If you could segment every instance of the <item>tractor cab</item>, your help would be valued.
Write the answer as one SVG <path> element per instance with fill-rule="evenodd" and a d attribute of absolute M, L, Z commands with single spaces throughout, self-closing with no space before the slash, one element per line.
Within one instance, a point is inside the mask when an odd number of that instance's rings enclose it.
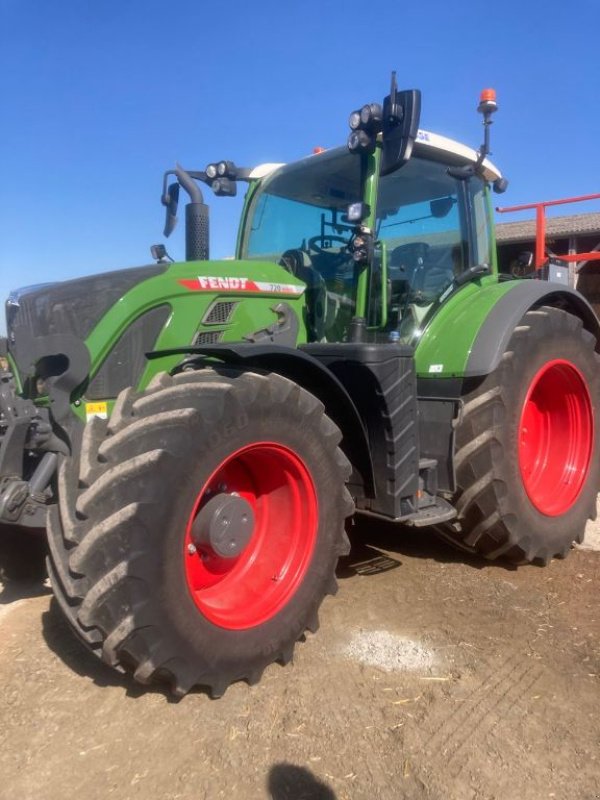
<path fill-rule="evenodd" d="M 249 182 L 236 256 L 240 262 L 271 263 L 283 268 L 305 285 L 304 329 L 308 343 L 393 342 L 416 345 L 423 331 L 445 300 L 464 284 L 497 272 L 488 186 L 502 192 L 508 184 L 486 157 L 489 151 L 489 126 L 496 107 L 494 90 L 484 90 L 478 109 L 484 116 L 485 140 L 479 151 L 419 129 L 420 92 L 413 90 L 398 91 L 394 73 L 390 92 L 381 105 L 373 102 L 351 113 L 348 146 L 322 151 L 289 165 L 264 165 L 256 169 L 240 168 L 229 160 L 207 165 L 204 171 L 186 171 L 179 167 L 165 174 L 162 203 L 167 207 L 166 236 L 174 229 L 180 185 L 192 199 L 186 208 L 186 261 L 208 258 L 208 212 L 196 182 L 205 182 L 218 196 L 236 194 L 237 181 Z M 173 173 L 177 181 L 167 187 L 167 177 Z"/>
<path fill-rule="evenodd" d="M 293 164 L 279 167 L 264 179 L 252 195 L 243 219 L 238 259 L 270 261 L 282 266 L 306 284 L 308 341 L 340 342 L 349 340 L 352 320 L 357 317 L 365 319 L 365 340 L 413 342 L 421 328 L 464 276 L 479 267 L 478 275 L 493 271 L 492 224 L 486 194 L 486 181 L 501 177 L 495 168 L 486 161 L 484 174 L 456 176 L 451 169 L 475 164 L 478 155 L 453 141 L 419 130 L 411 159 L 396 171 L 383 175 L 377 174 L 377 158 L 372 158 L 374 173 L 361 182 L 364 164 L 345 147 L 313 155 Z M 368 205 L 373 228 L 351 220 L 352 214 Z M 371 240 L 365 261 L 356 241 Z"/>

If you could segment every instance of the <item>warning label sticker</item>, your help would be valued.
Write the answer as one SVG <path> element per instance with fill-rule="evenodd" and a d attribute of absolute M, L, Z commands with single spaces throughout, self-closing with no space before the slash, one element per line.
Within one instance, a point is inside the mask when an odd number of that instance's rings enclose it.
<path fill-rule="evenodd" d="M 98 417 L 102 419 L 108 419 L 108 404 L 105 400 L 101 402 L 91 402 L 85 404 L 86 421 L 88 421 L 94 417 Z"/>

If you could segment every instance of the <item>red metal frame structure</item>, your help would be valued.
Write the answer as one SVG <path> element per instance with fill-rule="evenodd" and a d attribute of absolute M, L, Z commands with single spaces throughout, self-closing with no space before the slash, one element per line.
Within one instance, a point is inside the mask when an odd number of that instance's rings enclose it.
<path fill-rule="evenodd" d="M 535 268 L 538 269 L 543 266 L 546 260 L 546 222 L 545 211 L 547 207 L 600 199 L 600 193 L 549 201 L 501 208 L 495 208 L 498 213 L 507 213 L 535 209 L 536 215 L 536 236 L 535 259 Z M 562 261 L 570 262 L 600 260 L 600 251 L 568 254 L 558 256 Z"/>

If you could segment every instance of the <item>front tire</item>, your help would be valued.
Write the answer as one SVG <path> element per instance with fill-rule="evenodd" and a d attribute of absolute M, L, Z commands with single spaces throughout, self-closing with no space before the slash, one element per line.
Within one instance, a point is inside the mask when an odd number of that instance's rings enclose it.
<path fill-rule="evenodd" d="M 458 511 L 458 522 L 445 527 L 441 533 L 462 548 L 490 559 L 503 558 L 514 563 L 533 562 L 547 563 L 554 556 L 564 557 L 574 541 L 581 542 L 587 521 L 596 515 L 596 498 L 600 485 L 600 423 L 593 412 L 600 396 L 600 360 L 595 351 L 596 340 L 575 316 L 556 308 L 544 307 L 528 312 L 514 332 L 499 367 L 484 379 L 471 380 L 463 399 L 464 406 L 456 434 L 455 464 L 458 489 L 453 501 Z"/>
<path fill-rule="evenodd" d="M 314 632 L 318 626 L 318 609 L 325 595 L 336 591 L 335 570 L 338 557 L 349 550 L 343 522 L 354 508 L 345 486 L 351 466 L 338 447 L 341 435 L 315 397 L 281 376 L 242 372 L 203 370 L 171 376 L 163 374 L 141 395 L 128 390 L 120 395 L 109 422 L 96 420 L 85 428 L 80 459 L 62 464 L 58 508 L 51 513 L 49 571 L 56 597 L 75 631 L 95 653 L 112 666 L 131 669 L 140 683 L 165 679 L 179 696 L 195 685 L 208 686 L 213 696 L 220 696 L 231 682 L 242 679 L 254 684 L 269 663 L 290 661 L 295 643 L 307 628 Z"/>

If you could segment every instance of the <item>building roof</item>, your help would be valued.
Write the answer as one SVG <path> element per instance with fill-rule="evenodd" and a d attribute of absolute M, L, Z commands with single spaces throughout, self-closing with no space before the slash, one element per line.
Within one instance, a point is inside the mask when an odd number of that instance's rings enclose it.
<path fill-rule="evenodd" d="M 575 236 L 600 234 L 600 212 L 546 218 L 546 238 L 565 238 L 571 235 Z M 496 225 L 496 238 L 498 243 L 505 244 L 535 240 L 535 219 L 516 222 L 500 223 Z"/>

